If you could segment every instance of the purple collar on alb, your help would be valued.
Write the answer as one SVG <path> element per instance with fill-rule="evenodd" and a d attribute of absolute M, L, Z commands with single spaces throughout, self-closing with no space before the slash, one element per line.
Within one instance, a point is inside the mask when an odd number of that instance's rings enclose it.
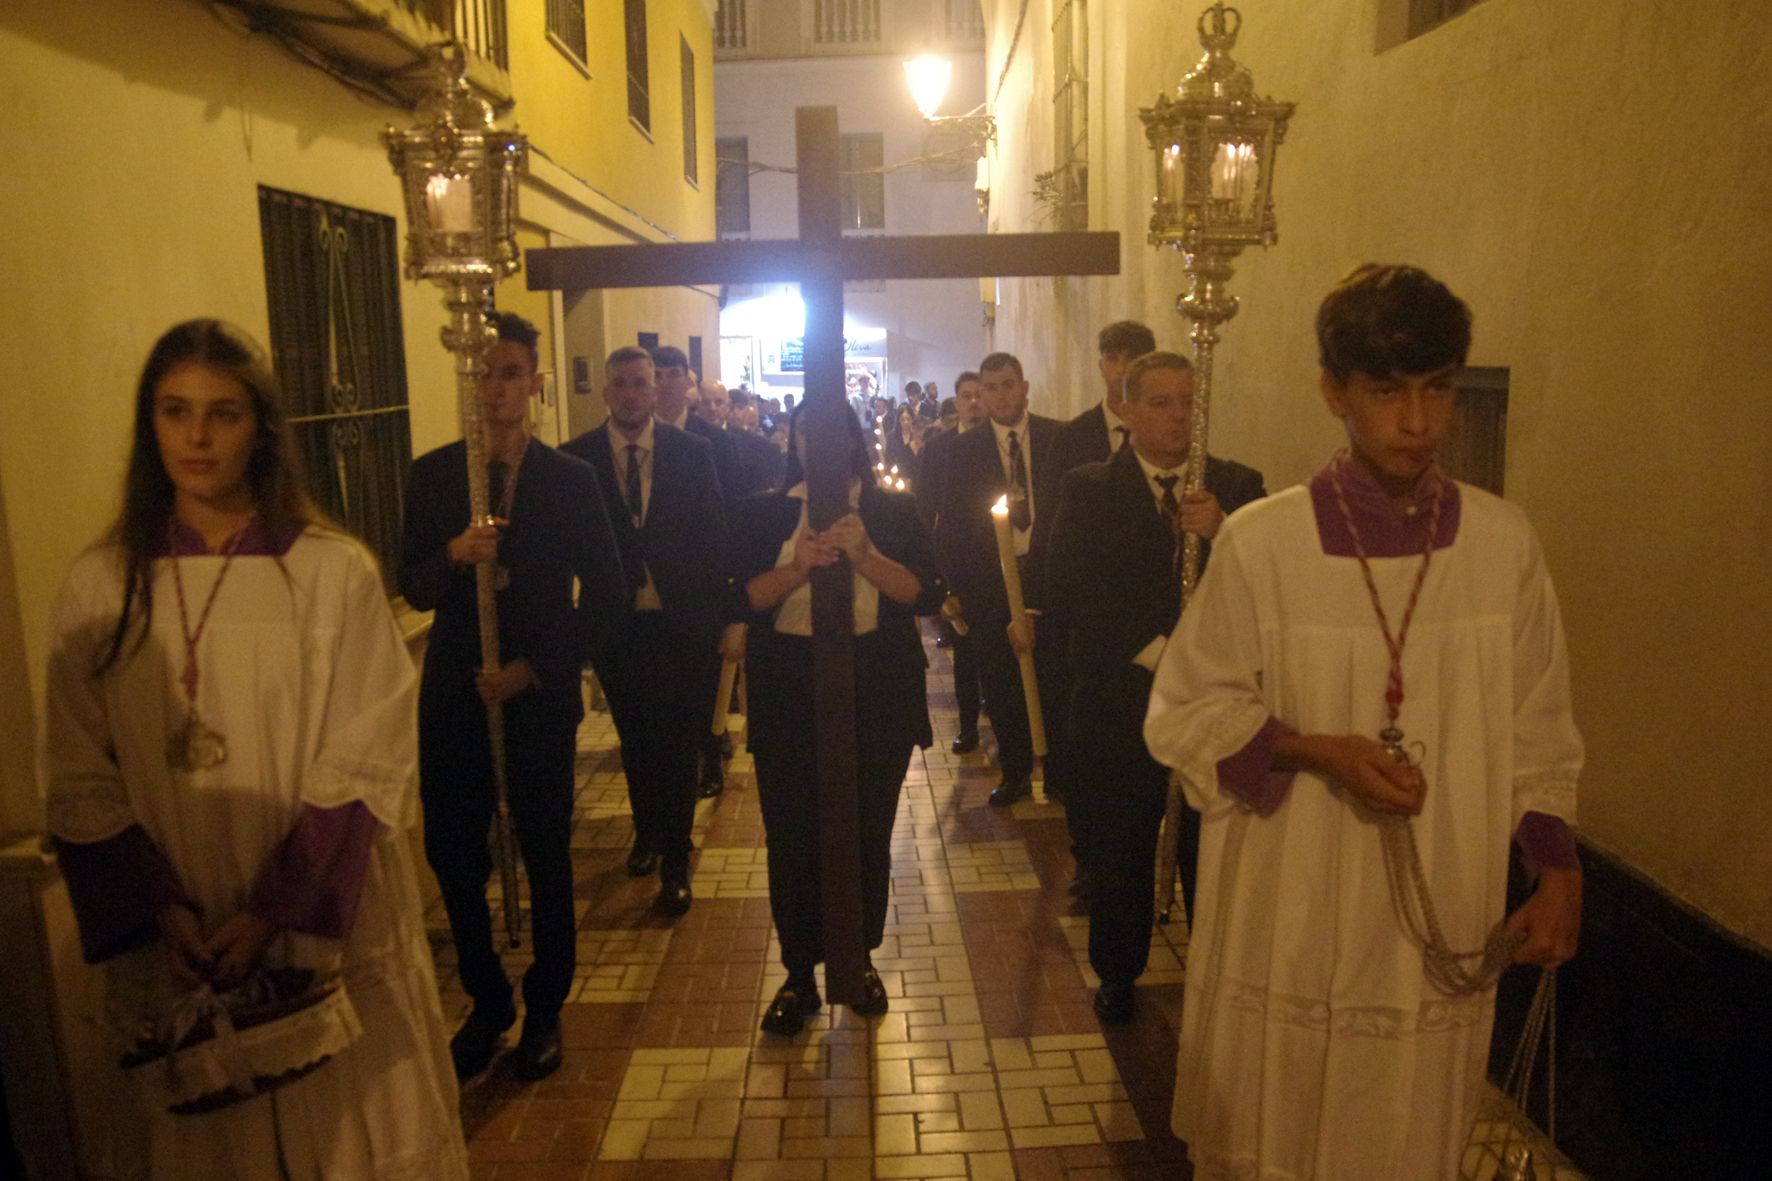
<path fill-rule="evenodd" d="M 306 526 L 293 526 L 281 531 L 275 531 L 255 517 L 246 527 L 235 551 L 236 556 L 263 556 L 280 557 L 286 554 Z M 190 557 L 211 555 L 200 534 L 174 516 L 170 524 L 166 544 L 156 557 Z"/>
<path fill-rule="evenodd" d="M 1397 506 L 1362 464 L 1343 454 L 1333 459 L 1308 482 L 1322 548 L 1327 556 L 1355 557 L 1357 551 L 1336 497 L 1335 478 L 1338 473 L 1343 492 L 1369 559 L 1417 556 L 1423 552 L 1433 496 L 1437 487 L 1443 497 L 1435 548 L 1449 547 L 1456 537 L 1462 512 L 1458 485 L 1434 467 L 1419 482 L 1407 507 Z"/>

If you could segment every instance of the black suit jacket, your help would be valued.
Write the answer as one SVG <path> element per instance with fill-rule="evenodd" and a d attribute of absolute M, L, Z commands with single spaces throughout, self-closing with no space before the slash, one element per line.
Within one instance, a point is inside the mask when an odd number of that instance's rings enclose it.
<path fill-rule="evenodd" d="M 497 594 L 501 658 L 527 660 L 536 671 L 540 686 L 514 697 L 505 708 L 514 719 L 532 713 L 539 719 L 574 724 L 582 717 L 579 668 L 602 647 L 627 614 L 632 595 L 595 473 L 581 462 L 531 438 L 520 465 L 509 525 L 502 532 L 498 558 L 509 572 L 509 584 Z M 465 445 L 457 441 L 417 458 L 408 479 L 398 580 L 401 592 L 413 608 L 437 612 L 425 653 L 420 716 L 450 726 L 465 712 L 484 715 L 472 678 L 481 663 L 474 570 L 449 563 L 446 544 L 466 527 L 470 518 Z M 574 606 L 573 578 L 581 586 Z"/>
<path fill-rule="evenodd" d="M 944 458 L 943 488 L 935 528 L 936 547 L 943 574 L 960 598 L 968 622 L 996 626 L 1007 620 L 1008 610 L 989 507 L 1006 491 L 1007 484 L 993 428 L 988 421 L 954 439 Z M 1052 460 L 1052 448 L 1061 425 L 1055 420 L 1030 413 L 1025 451 L 1035 511 L 1028 556 L 1023 569 L 1024 598 L 1028 607 L 1041 606 L 1044 555 L 1059 506 L 1059 474 Z"/>
<path fill-rule="evenodd" d="M 944 494 L 946 465 L 949 451 L 958 434 L 957 429 L 934 428 L 927 433 L 916 479 L 912 491 L 919 515 L 927 528 L 934 529 Z"/>
<path fill-rule="evenodd" d="M 610 423 L 606 423 L 564 445 L 563 450 L 587 462 L 595 471 L 628 574 L 631 598 L 650 572 L 672 630 L 711 644 L 720 627 L 726 560 L 725 515 L 711 452 L 701 438 L 663 423 L 655 423 L 651 491 L 645 521 L 636 529 L 623 497 L 610 446 Z"/>
<path fill-rule="evenodd" d="M 1046 618 L 1070 631 L 1076 726 L 1109 725 L 1123 732 L 1131 720 L 1140 728 L 1153 676 L 1132 660 L 1153 638 L 1170 635 L 1179 618 L 1181 594 L 1174 531 L 1159 509 L 1135 455 L 1129 447 L 1107 462 L 1087 464 L 1065 475 L 1046 571 Z M 1227 514 L 1266 494 L 1260 473 L 1235 462 L 1208 457 L 1205 484 Z"/>
<path fill-rule="evenodd" d="M 756 494 L 777 490 L 781 487 L 785 469 L 785 453 L 766 437 L 729 427 L 724 433 L 734 453 L 734 473 L 728 497 L 729 503 L 736 503 Z"/>
<path fill-rule="evenodd" d="M 720 495 L 724 503 L 730 506 L 744 494 L 738 491 L 739 481 L 736 450 L 727 432 L 708 423 L 691 410 L 685 420 L 683 430 L 700 438 L 708 444 L 715 471 Z"/>
<path fill-rule="evenodd" d="M 902 605 L 881 594 L 875 632 L 856 638 L 856 712 L 859 740 L 875 747 L 928 746 L 933 742 L 926 701 L 926 658 L 914 616 L 935 613 L 948 592 L 937 569 L 933 545 L 910 496 L 863 485 L 858 511 L 873 547 L 915 574 L 922 588 L 915 602 Z M 810 638 L 777 634 L 773 625 L 775 612 L 752 612 L 743 589 L 750 579 L 775 567 L 783 544 L 799 524 L 802 501 L 781 492 L 750 498 L 736 516 L 733 537 L 732 616 L 750 623 L 747 645 L 748 747 L 765 758 L 789 745 L 811 743 L 814 708 Z"/>
<path fill-rule="evenodd" d="M 1110 459 L 1114 453 L 1109 444 L 1105 412 L 1099 402 L 1062 425 L 1054 450 L 1055 464 L 1061 474 L 1087 463 L 1104 462 Z"/>

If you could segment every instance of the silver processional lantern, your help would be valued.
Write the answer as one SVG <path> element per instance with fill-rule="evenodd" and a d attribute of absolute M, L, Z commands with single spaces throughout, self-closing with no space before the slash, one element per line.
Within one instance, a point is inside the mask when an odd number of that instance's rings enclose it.
<path fill-rule="evenodd" d="M 417 105 L 418 124 L 404 131 L 390 125 L 383 134 L 391 164 L 401 181 L 408 228 L 404 272 L 409 279 L 428 279 L 441 286 L 450 316 L 440 336 L 454 357 L 461 425 L 465 445 L 471 519 L 478 526 L 492 523 L 484 426 L 478 388 L 486 350 L 497 338 L 486 317 L 493 306 L 493 284 L 520 268 L 514 233 L 516 175 L 528 147 L 522 133 L 496 129 L 491 107 L 466 83 L 466 54 L 457 44 L 435 55 L 438 83 Z M 488 706 L 488 726 L 496 800 L 492 843 L 501 881 L 505 927 L 514 947 L 520 923 L 515 837 L 510 823 L 502 706 Z M 495 589 L 497 561 L 486 561 L 474 568 L 483 669 L 495 672 L 500 666 Z"/>
<path fill-rule="evenodd" d="M 1242 26 L 1241 12 L 1220 2 L 1203 11 L 1196 26 L 1205 54 L 1173 90 L 1160 94 L 1153 105 L 1140 111 L 1156 166 L 1156 194 L 1149 234 L 1151 244 L 1180 250 L 1191 283 L 1176 307 L 1191 320 L 1196 370 L 1192 437 L 1186 488 L 1193 492 L 1203 485 L 1211 393 L 1212 349 L 1219 342 L 1218 327 L 1235 314 L 1238 301 L 1225 292 L 1235 258 L 1248 245 L 1271 245 L 1278 236 L 1271 196 L 1275 157 L 1295 105 L 1258 96 L 1250 72 L 1229 56 Z M 1200 538 L 1189 533 L 1184 544 L 1183 601 L 1191 596 L 1199 570 Z"/>
<path fill-rule="evenodd" d="M 1160 94 L 1153 105 L 1139 111 L 1155 161 L 1156 189 L 1148 241 L 1181 252 L 1191 286 L 1177 300 L 1177 310 L 1190 319 L 1195 375 L 1190 446 L 1185 487 L 1190 493 L 1203 488 L 1212 395 L 1213 353 L 1221 325 L 1235 315 L 1239 302 L 1225 291 L 1235 258 L 1248 246 L 1273 244 L 1278 236 L 1271 196 L 1275 157 L 1295 106 L 1258 95 L 1249 71 L 1229 55 L 1243 26 L 1241 13 L 1220 1 L 1203 11 L 1195 25 L 1205 53 L 1174 89 Z M 1158 873 L 1158 921 L 1166 921 L 1174 905 L 1176 842 L 1182 802 L 1180 786 L 1171 781 Z M 1198 584 L 1203 538 L 1190 532 L 1183 539 L 1181 582 L 1184 608 Z"/>

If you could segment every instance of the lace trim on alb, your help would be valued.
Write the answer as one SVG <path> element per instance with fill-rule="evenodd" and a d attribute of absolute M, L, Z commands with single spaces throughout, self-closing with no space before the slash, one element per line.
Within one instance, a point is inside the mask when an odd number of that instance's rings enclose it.
<path fill-rule="evenodd" d="M 1515 812 L 1538 811 L 1557 816 L 1574 817 L 1577 795 L 1578 773 L 1570 768 L 1550 768 L 1516 775 L 1514 782 Z"/>
<path fill-rule="evenodd" d="M 115 837 L 138 821 L 127 800 L 115 786 L 97 784 L 83 787 L 58 786 L 46 799 L 46 825 L 49 832 L 59 838 L 76 843 L 94 843 Z"/>
<path fill-rule="evenodd" d="M 1340 1037 L 1400 1040 L 1420 1035 L 1452 1032 L 1478 1024 L 1484 1017 L 1489 995 L 1428 999 L 1413 1011 L 1392 1006 L 1333 1006 L 1321 1000 L 1277 993 L 1265 987 L 1234 981 L 1215 982 L 1204 999 L 1209 1008 L 1217 1000 L 1236 1012 L 1258 1014 L 1280 1024 Z"/>

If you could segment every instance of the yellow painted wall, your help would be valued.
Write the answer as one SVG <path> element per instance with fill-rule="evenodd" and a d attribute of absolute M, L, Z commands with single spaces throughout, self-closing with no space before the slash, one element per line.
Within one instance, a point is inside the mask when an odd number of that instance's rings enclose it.
<path fill-rule="evenodd" d="M 1685 5 L 1489 0 L 1429 34 L 1378 53 L 1378 25 L 1402 0 L 1240 0 L 1246 28 L 1235 52 L 1264 92 L 1299 104 L 1277 171 L 1278 246 L 1244 254 L 1231 289 L 1244 303 L 1220 347 L 1212 447 L 1264 469 L 1271 489 L 1303 479 L 1338 444 L 1337 428 L 1316 401 L 1312 317 L 1319 298 L 1349 266 L 1371 259 L 1414 262 L 1445 278 L 1476 310 L 1475 363 L 1511 370 L 1506 489 L 1540 529 L 1566 612 L 1579 718 L 1590 748 L 1582 802 L 1582 831 L 1732 930 L 1772 947 L 1772 791 L 1772 559 L 1772 399 L 1764 395 L 1772 358 L 1772 157 L 1765 149 L 1772 118 L 1772 5 L 1746 0 Z M 1121 230 L 1126 274 L 1115 280 L 1005 282 L 997 343 L 1028 355 L 1034 388 L 1083 391 L 1037 408 L 1072 414 L 1098 394 L 1090 365 L 1094 330 L 1123 315 L 1143 317 L 1167 343 L 1185 345 L 1186 324 L 1172 310 L 1185 281 L 1179 258 L 1144 245 L 1152 170 L 1135 109 L 1175 83 L 1199 56 L 1191 9 L 1163 0 L 1092 3 L 1092 228 Z M 999 110 L 1002 178 L 1050 167 L 1050 73 L 1035 1 Z M 989 78 L 998 77 L 1020 2 L 989 0 Z M 1030 228 L 1023 180 L 993 192 L 993 218 L 1003 230 Z"/>
<path fill-rule="evenodd" d="M 0 190 L 0 351 L 8 377 L 0 391 L 0 465 L 27 670 L 40 684 L 45 624 L 54 591 L 74 555 L 102 532 L 117 509 L 134 383 L 152 340 L 178 319 L 219 314 L 264 339 L 267 317 L 256 186 L 262 183 L 397 216 L 400 196 L 377 137 L 393 111 L 361 101 L 266 40 L 239 35 L 198 4 L 175 0 L 90 0 L 77 6 L 46 0 L 16 0 L 0 8 L 0 104 L 13 115 L 17 143 L 35 146 L 16 160 Z M 435 338 L 442 312 L 429 291 L 402 284 L 415 451 L 436 445 L 455 434 L 450 367 Z M 8 781 L 0 795 L 0 816 L 9 830 L 34 824 L 28 785 Z"/>

